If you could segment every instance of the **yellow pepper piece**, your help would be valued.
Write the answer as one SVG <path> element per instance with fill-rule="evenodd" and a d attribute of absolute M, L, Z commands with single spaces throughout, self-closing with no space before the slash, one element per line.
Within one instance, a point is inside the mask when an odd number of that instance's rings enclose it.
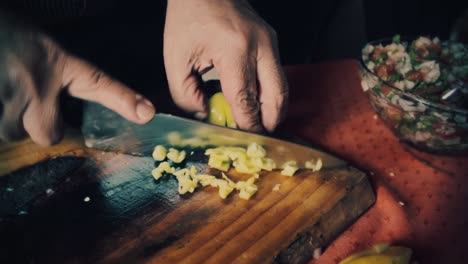
<path fill-rule="evenodd" d="M 226 159 L 222 156 L 214 155 L 210 155 L 208 162 L 208 165 L 213 168 L 215 168 L 222 171 L 228 171 L 230 167 L 230 160 L 228 159 Z"/>
<path fill-rule="evenodd" d="M 298 169 L 297 162 L 295 161 L 288 161 L 282 166 L 283 170 L 281 172 L 282 175 L 287 176 L 293 176 Z"/>
<path fill-rule="evenodd" d="M 153 153 L 152 154 L 153 159 L 157 161 L 163 161 L 166 157 L 167 152 L 166 148 L 162 145 L 157 145 L 154 149 Z"/>
<path fill-rule="evenodd" d="M 168 153 L 167 154 L 167 158 L 172 161 L 176 163 L 180 163 L 184 160 L 186 156 L 186 152 L 183 150 L 179 152 L 177 149 L 171 148 L 170 148 Z"/>
<path fill-rule="evenodd" d="M 256 178 L 255 177 L 251 177 L 246 181 L 240 181 L 236 183 L 236 189 L 240 191 L 239 196 L 242 199 L 248 200 L 258 191 L 258 187 L 254 184 Z"/>
<path fill-rule="evenodd" d="M 221 91 L 212 96 L 209 100 L 209 105 L 210 111 L 208 119 L 209 123 L 221 126 L 225 126 L 233 128 L 237 127 L 234 120 L 231 109 L 230 108 Z"/>
<path fill-rule="evenodd" d="M 362 251 L 354 254 L 341 261 L 340 264 L 409 264 L 412 254 L 412 250 L 406 247 L 390 246 L 386 243 L 376 244 L 372 249 Z"/>
<path fill-rule="evenodd" d="M 262 146 L 257 144 L 258 143 L 250 143 L 247 149 L 247 156 L 253 158 L 261 158 L 265 157 L 266 153 L 266 151 Z"/>
<path fill-rule="evenodd" d="M 310 169 L 314 172 L 320 171 L 323 165 L 322 161 L 319 157 L 317 160 L 313 159 L 314 160 L 306 161 L 304 165 L 304 166 L 306 169 Z"/>
<path fill-rule="evenodd" d="M 198 182 L 199 181 L 192 180 L 190 176 L 191 172 L 189 169 L 182 169 L 173 173 L 176 177 L 178 181 L 178 190 L 179 194 L 184 194 L 188 192 L 193 193 L 193 192 L 197 186 Z"/>

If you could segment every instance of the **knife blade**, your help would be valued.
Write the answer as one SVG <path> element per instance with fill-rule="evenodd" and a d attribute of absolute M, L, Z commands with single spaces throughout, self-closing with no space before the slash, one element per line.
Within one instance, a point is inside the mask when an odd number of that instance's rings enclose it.
<path fill-rule="evenodd" d="M 150 122 L 144 125 L 140 125 L 129 122 L 114 112 L 98 104 L 87 102 L 84 107 L 82 131 L 85 139 L 86 147 L 100 149 L 108 151 L 115 151 L 138 156 L 151 156 L 153 150 L 156 145 L 163 145 L 177 147 L 237 146 L 244 147 L 254 142 L 263 146 L 267 152 L 267 156 L 271 158 L 279 165 L 291 160 L 296 160 L 299 164 L 312 159 L 322 158 L 323 168 L 330 168 L 344 166 L 346 162 L 317 148 L 310 147 L 266 136 L 214 125 L 161 113 L 156 114 Z"/>

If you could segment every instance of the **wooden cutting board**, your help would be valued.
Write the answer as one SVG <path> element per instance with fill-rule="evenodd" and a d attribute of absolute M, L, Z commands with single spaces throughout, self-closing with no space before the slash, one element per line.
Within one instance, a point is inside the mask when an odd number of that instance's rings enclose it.
<path fill-rule="evenodd" d="M 0 262 L 69 263 L 198 263 L 304 263 L 311 259 L 314 249 L 324 248 L 374 203 L 375 197 L 367 176 L 360 171 L 350 167 L 322 171 L 318 173 L 304 171 L 293 177 L 285 177 L 276 172 L 263 173 L 257 183 L 259 190 L 251 200 L 242 200 L 234 193 L 224 200 L 218 197 L 216 189 L 209 187 L 198 189 L 194 194 L 181 196 L 177 192 L 177 182 L 172 178 L 165 178 L 157 182 L 151 177 L 151 170 L 154 166 L 152 159 L 86 150 L 82 146 L 79 134 L 70 132 L 63 144 L 49 148 L 39 148 L 28 141 L 0 147 L 0 180 Z M 275 184 L 280 184 L 279 191 L 272 191 Z M 230 175 L 234 178 L 241 179 L 243 175 Z"/>

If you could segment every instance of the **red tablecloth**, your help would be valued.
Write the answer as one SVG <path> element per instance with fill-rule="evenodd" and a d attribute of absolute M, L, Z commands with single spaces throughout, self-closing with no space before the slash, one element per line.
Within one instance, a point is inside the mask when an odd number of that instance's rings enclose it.
<path fill-rule="evenodd" d="M 397 245 L 408 246 L 414 250 L 413 259 L 422 264 L 429 263 L 468 263 L 468 157 L 453 157 L 430 155 L 415 150 L 401 143 L 375 114 L 366 96 L 361 90 L 358 67 L 358 62 L 349 60 L 312 65 L 290 66 L 285 68 L 291 90 L 289 111 L 284 127 L 307 141 L 314 143 L 342 157 L 371 175 L 377 196 L 376 204 L 354 224 L 334 241 L 314 264 L 336 263 L 346 256 L 354 252 L 365 249 L 378 242 L 387 241 Z"/>

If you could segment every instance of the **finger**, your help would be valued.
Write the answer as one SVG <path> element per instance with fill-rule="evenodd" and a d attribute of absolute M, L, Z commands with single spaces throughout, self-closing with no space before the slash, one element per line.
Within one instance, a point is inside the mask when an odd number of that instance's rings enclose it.
<path fill-rule="evenodd" d="M 284 116 L 287 106 L 288 95 L 289 91 L 286 79 L 283 71 L 279 62 L 279 58 L 275 52 L 269 49 L 260 59 L 257 66 L 258 79 L 259 83 L 259 98 L 261 106 L 261 116 L 264 127 L 271 133 L 277 126 Z"/>
<path fill-rule="evenodd" d="M 5 90 L 1 97 L 4 104 L 4 112 L 2 118 L 2 127 L 3 137 L 11 140 L 18 139 L 26 133 L 30 135 L 31 139 L 35 142 L 41 145 L 50 145 L 58 142 L 61 138 L 61 121 L 58 106 L 58 89 L 48 89 L 47 92 L 39 93 L 36 91 L 43 91 L 42 87 L 37 87 L 30 72 L 14 55 L 7 58 L 8 62 L 8 77 L 4 89 L 9 89 L 10 91 Z M 54 86 L 53 78 L 43 78 L 48 80 L 47 84 Z"/>
<path fill-rule="evenodd" d="M 152 119 L 155 113 L 155 109 L 151 102 L 127 87 L 123 84 L 111 78 L 90 64 L 78 58 L 66 55 L 63 71 L 63 84 L 67 85 L 70 95 L 83 99 L 99 103 L 108 108 L 118 113 L 128 120 L 137 123 L 142 124 L 147 122 Z"/>
<path fill-rule="evenodd" d="M 206 98 L 205 94 L 202 88 L 202 81 L 200 75 L 196 72 L 193 71 L 190 65 L 186 65 L 177 61 L 177 58 L 170 58 L 165 59 L 166 71 L 171 95 L 174 101 L 174 103 L 184 110 L 191 113 L 196 113 L 196 117 L 206 117 L 208 112 Z"/>
<path fill-rule="evenodd" d="M 63 135 L 63 124 L 60 112 L 59 103 L 59 96 L 50 96 L 43 100 L 39 100 L 39 98 L 33 98 L 30 102 L 23 116 L 23 124 L 26 131 L 34 142 L 40 145 L 47 146 L 58 143 L 61 139 Z"/>
<path fill-rule="evenodd" d="M 256 81 L 256 64 L 254 59 L 246 55 L 224 60 L 215 65 L 219 75 L 223 93 L 228 103 L 231 107 L 235 121 L 240 129 L 257 132 L 262 132 L 263 128 L 261 124 L 260 115 L 260 108 L 257 96 L 258 94 Z"/>
<path fill-rule="evenodd" d="M 24 129 L 22 117 L 29 101 L 28 91 L 32 91 L 34 87 L 33 79 L 22 63 L 14 56 L 7 56 L 5 59 L 6 64 L 0 64 L 1 78 L 2 87 L 0 87 L 0 140 L 11 141 L 22 139 L 27 135 Z"/>
<path fill-rule="evenodd" d="M 20 91 L 17 86 L 14 87 L 7 82 L 2 89 L 2 94 L 0 102 L 0 140 L 7 141 L 12 141 L 19 140 L 23 138 L 27 135 L 24 129 L 23 124 L 22 117 L 25 109 L 27 105 L 27 99 L 24 92 Z M 4 96 L 4 94 L 8 94 L 8 96 Z"/>

